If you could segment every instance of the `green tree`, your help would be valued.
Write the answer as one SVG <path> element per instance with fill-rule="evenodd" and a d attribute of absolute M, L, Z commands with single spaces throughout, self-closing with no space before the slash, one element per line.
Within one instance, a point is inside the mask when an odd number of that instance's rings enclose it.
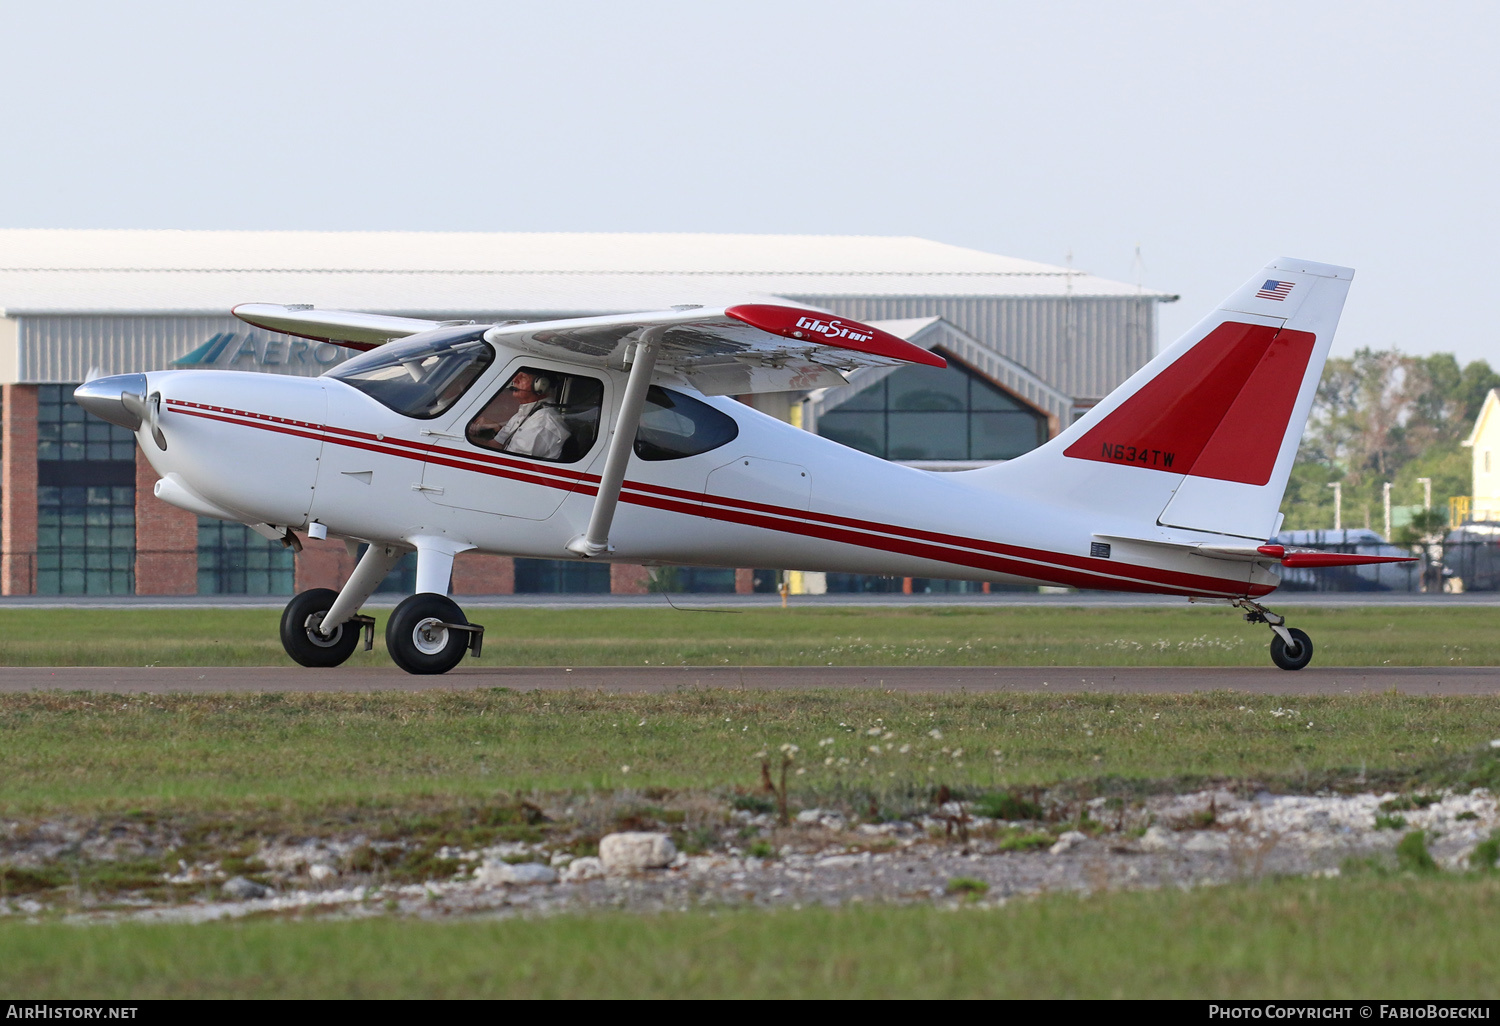
<path fill-rule="evenodd" d="M 1407 546 L 1420 553 L 1422 563 L 1422 591 L 1431 593 L 1442 592 L 1442 566 L 1435 558 L 1435 548 L 1440 544 L 1446 529 L 1446 511 L 1434 508 L 1414 514 L 1409 523 L 1396 532 L 1395 544 Z"/>
<path fill-rule="evenodd" d="M 1422 501 L 1418 477 L 1432 478 L 1434 506 L 1444 510 L 1449 496 L 1470 494 L 1472 481 L 1469 451 L 1462 446 L 1490 389 L 1500 387 L 1500 376 L 1483 360 L 1461 367 L 1453 354 L 1439 353 L 1423 357 L 1365 348 L 1350 357 L 1330 359 L 1325 367 L 1282 507 L 1285 529 L 1331 528 L 1333 524 L 1333 495 L 1327 485 L 1337 481 L 1342 487 L 1344 525 L 1377 526 L 1382 518 L 1383 484 L 1393 483 L 1392 502 L 1398 505 Z"/>

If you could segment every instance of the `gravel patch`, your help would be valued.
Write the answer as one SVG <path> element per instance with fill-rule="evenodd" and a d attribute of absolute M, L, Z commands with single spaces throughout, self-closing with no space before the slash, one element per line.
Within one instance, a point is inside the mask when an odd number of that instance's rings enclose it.
<path fill-rule="evenodd" d="M 553 849 L 548 842 L 504 842 L 480 849 L 442 848 L 435 857 L 457 870 L 439 879 L 396 884 L 349 867 L 358 853 L 401 845 L 359 838 L 262 842 L 256 882 L 207 860 L 161 875 L 165 893 L 63 894 L 55 891 L 0 898 L 0 916 L 30 919 L 58 913 L 73 921 L 197 922 L 263 915 L 403 916 L 423 918 L 564 914 L 603 909 L 649 912 L 712 907 L 796 908 L 882 901 L 996 906 L 1014 897 L 1050 893 L 1213 885 L 1265 876 L 1335 876 L 1354 858 L 1394 863 L 1394 847 L 1410 830 L 1422 830 L 1440 869 L 1464 870 L 1475 847 L 1500 829 L 1500 803 L 1484 789 L 1461 794 L 1239 795 L 1223 789 L 1152 798 L 1126 807 L 1100 798 L 1084 804 L 1070 823 L 1008 823 L 973 815 L 966 804 L 950 802 L 917 819 L 861 824 L 844 812 L 805 809 L 783 828 L 768 814 L 721 810 L 720 817 L 736 843 L 695 855 L 676 851 L 666 833 L 626 832 L 600 838 L 601 859 Z M 10 823 L 0 835 L 0 867 L 43 868 L 57 858 L 130 858 L 171 843 L 148 832 L 49 823 L 22 830 Z"/>

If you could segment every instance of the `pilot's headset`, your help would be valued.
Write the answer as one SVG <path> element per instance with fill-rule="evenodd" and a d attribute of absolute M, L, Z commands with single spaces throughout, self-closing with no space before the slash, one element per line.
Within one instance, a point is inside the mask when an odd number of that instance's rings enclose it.
<path fill-rule="evenodd" d="M 544 399 L 552 398 L 555 388 L 554 379 L 548 374 L 537 372 L 532 372 L 533 391 Z"/>

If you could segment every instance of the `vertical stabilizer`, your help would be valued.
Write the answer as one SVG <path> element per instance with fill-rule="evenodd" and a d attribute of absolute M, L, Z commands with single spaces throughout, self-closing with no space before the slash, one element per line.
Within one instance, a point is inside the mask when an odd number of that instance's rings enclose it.
<path fill-rule="evenodd" d="M 1031 494 L 1074 506 L 1096 504 L 1114 514 L 1130 512 L 1144 527 L 1193 530 L 1263 540 L 1273 534 L 1282 497 L 1353 273 L 1351 269 L 1283 258 L 1267 266 L 1212 313 L 1052 442 L 1013 462 L 984 472 L 998 486 L 1019 485 Z"/>

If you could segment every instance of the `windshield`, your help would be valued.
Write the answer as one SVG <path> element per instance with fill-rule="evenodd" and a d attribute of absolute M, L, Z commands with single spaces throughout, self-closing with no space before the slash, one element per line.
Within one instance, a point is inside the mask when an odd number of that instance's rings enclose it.
<path fill-rule="evenodd" d="M 327 372 L 326 376 L 343 381 L 396 412 L 415 418 L 426 419 L 441 415 L 462 395 L 494 359 L 494 349 L 481 338 L 486 328 L 470 325 L 423 332 L 401 341 L 390 343 L 356 357 Z"/>

